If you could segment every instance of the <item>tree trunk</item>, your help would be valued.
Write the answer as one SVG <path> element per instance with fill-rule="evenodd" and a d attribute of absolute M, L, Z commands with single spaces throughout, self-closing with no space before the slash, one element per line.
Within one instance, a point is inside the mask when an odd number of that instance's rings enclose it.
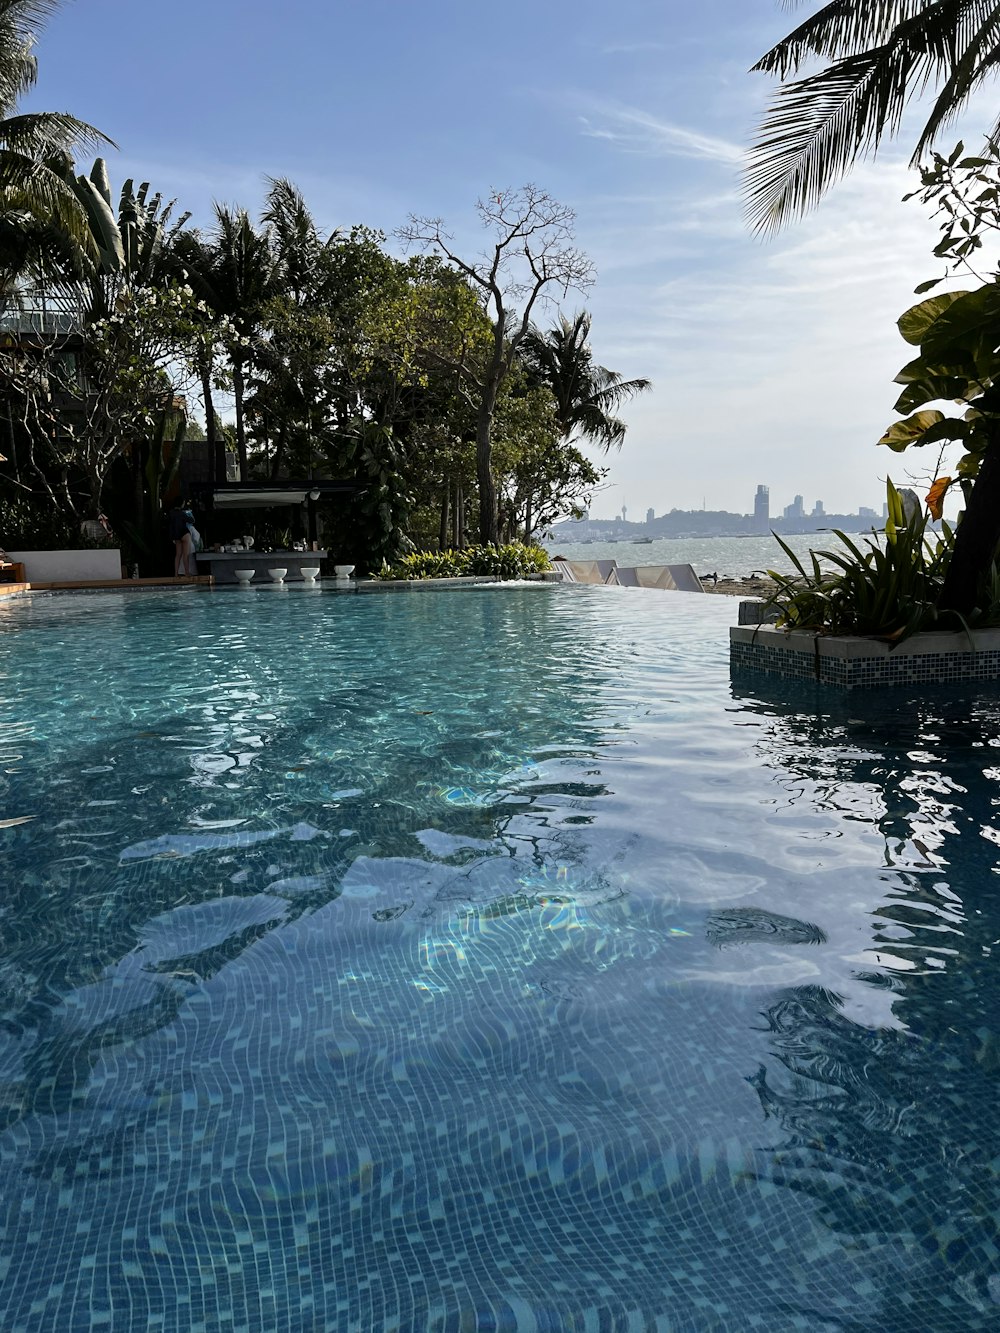
<path fill-rule="evenodd" d="M 283 422 L 278 430 L 275 442 L 275 448 L 271 473 L 271 479 L 276 481 L 279 477 L 280 471 L 283 465 L 286 439 L 286 426 Z"/>
<path fill-rule="evenodd" d="M 227 479 L 225 440 L 223 434 L 217 430 L 210 368 L 206 360 L 199 367 L 206 418 L 205 428 L 209 457 L 212 461 L 215 484 L 224 484 Z"/>
<path fill-rule="evenodd" d="M 102 512 L 103 476 L 93 469 L 88 470 L 88 485 L 90 493 L 90 505 L 91 513 L 89 517 L 93 520 L 99 520 Z"/>
<path fill-rule="evenodd" d="M 457 550 L 464 548 L 464 494 L 460 476 L 455 483 L 455 493 L 453 519 L 453 548 Z"/>
<path fill-rule="evenodd" d="M 447 548 L 448 531 L 451 507 L 451 480 L 445 477 L 442 495 L 439 532 L 439 550 L 443 551 Z"/>
<path fill-rule="evenodd" d="M 995 438 L 986 449 L 962 519 L 957 528 L 954 547 L 941 595 L 939 609 L 955 611 L 964 615 L 973 609 L 981 581 L 995 557 L 1000 539 L 1000 438 Z M 1000 420 L 996 425 L 1000 437 Z"/>
<path fill-rule="evenodd" d="M 476 459 L 479 500 L 479 539 L 483 545 L 496 545 L 498 540 L 498 529 L 499 523 L 497 491 L 492 472 L 492 438 L 493 396 L 486 394 L 477 414 L 476 439 Z"/>
<path fill-rule="evenodd" d="M 532 529 L 533 525 L 532 521 L 533 517 L 532 495 L 529 491 L 525 503 L 524 526 L 524 533 L 523 540 L 525 544 L 529 544 L 531 540 Z"/>
<path fill-rule="evenodd" d="M 248 480 L 248 462 L 244 414 L 244 403 L 245 385 L 242 362 L 240 358 L 235 358 L 233 365 L 233 382 L 235 406 L 237 447 L 241 482 Z"/>

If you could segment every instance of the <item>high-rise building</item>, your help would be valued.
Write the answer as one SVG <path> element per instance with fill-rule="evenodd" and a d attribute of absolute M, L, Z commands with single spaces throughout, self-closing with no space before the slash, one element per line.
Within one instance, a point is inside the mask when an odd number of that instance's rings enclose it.
<path fill-rule="evenodd" d="M 783 514 L 785 519 L 794 520 L 804 518 L 804 510 L 803 497 L 800 495 L 796 495 L 792 503 L 784 508 Z"/>
<path fill-rule="evenodd" d="M 655 511 L 653 507 L 649 507 L 646 512 L 646 524 L 651 525 L 655 520 Z"/>
<path fill-rule="evenodd" d="M 817 518 L 825 516 L 825 510 L 822 500 L 816 500 L 811 516 Z"/>
<path fill-rule="evenodd" d="M 765 485 L 758 485 L 754 502 L 754 526 L 756 530 L 763 532 L 768 530 L 770 520 L 769 511 L 769 488 Z"/>

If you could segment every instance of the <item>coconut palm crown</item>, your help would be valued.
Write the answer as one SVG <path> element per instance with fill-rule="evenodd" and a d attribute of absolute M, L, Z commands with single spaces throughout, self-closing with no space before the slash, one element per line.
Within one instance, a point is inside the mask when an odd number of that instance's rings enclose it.
<path fill-rule="evenodd" d="M 621 446 L 626 432 L 626 423 L 613 415 L 628 400 L 651 387 L 651 381 L 644 378 L 624 380 L 620 374 L 594 363 L 589 343 L 591 315 L 579 311 L 572 319 L 560 315 L 558 325 L 545 332 L 533 327 L 522 342 L 520 356 L 530 376 L 550 389 L 556 401 L 556 419 L 565 439 L 577 434 L 607 451 Z"/>
<path fill-rule="evenodd" d="M 1000 6 L 992 0 L 830 0 L 761 58 L 753 69 L 776 75 L 781 80 L 750 150 L 746 179 L 747 211 L 754 230 L 772 231 L 811 208 L 858 158 L 875 152 L 884 138 L 897 134 L 906 105 L 912 96 L 933 90 L 936 96 L 913 153 L 914 162 L 955 117 L 1000 61 Z M 818 60 L 826 66 L 795 79 L 802 67 Z M 991 133 L 1000 133 L 1000 120 Z"/>
<path fill-rule="evenodd" d="M 64 163 L 74 148 L 113 143 L 103 133 L 66 112 L 35 112 L 17 115 L 18 102 L 37 82 L 37 61 L 33 53 L 35 30 L 58 6 L 58 0 L 0 0 L 0 214 L 26 218 L 43 227 L 53 225 L 63 231 L 91 258 L 97 260 L 96 246 L 85 212 L 70 182 L 65 178 Z"/>

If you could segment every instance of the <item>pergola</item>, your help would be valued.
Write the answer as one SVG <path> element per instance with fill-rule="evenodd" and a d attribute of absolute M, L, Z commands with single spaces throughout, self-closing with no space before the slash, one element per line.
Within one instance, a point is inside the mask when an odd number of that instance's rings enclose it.
<path fill-rule="evenodd" d="M 366 488 L 361 483 L 345 480 L 309 479 L 299 480 L 232 482 L 194 485 L 193 489 L 200 506 L 214 510 L 228 510 L 285 506 L 306 505 L 310 546 L 316 542 L 316 503 L 337 495 L 358 495 Z"/>

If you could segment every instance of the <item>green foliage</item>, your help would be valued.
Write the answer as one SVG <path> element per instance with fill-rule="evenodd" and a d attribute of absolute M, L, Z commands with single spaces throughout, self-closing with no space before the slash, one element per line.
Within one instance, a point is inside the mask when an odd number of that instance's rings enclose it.
<path fill-rule="evenodd" d="M 466 573 L 480 576 L 493 575 L 503 579 L 517 579 L 549 568 L 548 556 L 541 548 L 516 542 L 498 546 L 473 546 L 460 553 L 464 559 Z"/>
<path fill-rule="evenodd" d="M 51 550 L 82 549 L 85 544 L 81 537 L 79 524 L 50 505 L 22 495 L 0 498 L 0 546 L 7 550 Z"/>
<path fill-rule="evenodd" d="M 413 552 L 391 564 L 386 562 L 376 574 L 378 579 L 418 579 L 475 576 L 494 576 L 504 580 L 523 578 L 532 573 L 542 572 L 550 567 L 547 553 L 539 547 L 516 542 L 500 546 L 472 546 L 459 551 L 429 552 Z"/>
<path fill-rule="evenodd" d="M 419 579 L 457 577 L 467 572 L 462 568 L 459 557 L 462 553 L 448 550 L 441 552 L 414 552 L 402 557 L 392 564 L 385 562 L 375 576 L 380 579 Z"/>
<path fill-rule="evenodd" d="M 928 516 L 919 512 L 906 516 L 899 493 L 890 481 L 887 486 L 889 512 L 883 546 L 867 539 L 860 547 L 841 531 L 835 531 L 845 550 L 811 552 L 808 570 L 786 543 L 775 534 L 780 546 L 795 568 L 795 575 L 768 571 L 778 587 L 767 603 L 779 611 L 777 623 L 781 627 L 824 634 L 870 635 L 898 642 L 919 631 L 1000 624 L 1000 577 L 994 564 L 980 590 L 976 610 L 967 618 L 939 610 L 940 595 L 954 545 L 955 531 L 944 523 L 941 536 L 927 530 Z M 834 566 L 833 570 L 822 569 L 821 558 Z"/>
<path fill-rule="evenodd" d="M 746 192 L 750 219 L 755 229 L 770 230 L 805 212 L 858 158 L 874 152 L 885 137 L 890 137 L 911 120 L 903 115 L 908 103 L 929 90 L 937 95 L 916 145 L 912 159 L 919 160 L 944 126 L 959 115 L 995 64 L 997 52 L 997 18 L 994 6 L 947 0 L 889 0 L 877 3 L 824 3 L 759 60 L 754 69 L 776 75 L 781 83 L 766 112 L 749 155 Z M 961 143 L 947 160 L 948 167 L 957 166 L 964 152 Z M 1000 127 L 995 124 L 990 137 L 995 139 Z"/>

